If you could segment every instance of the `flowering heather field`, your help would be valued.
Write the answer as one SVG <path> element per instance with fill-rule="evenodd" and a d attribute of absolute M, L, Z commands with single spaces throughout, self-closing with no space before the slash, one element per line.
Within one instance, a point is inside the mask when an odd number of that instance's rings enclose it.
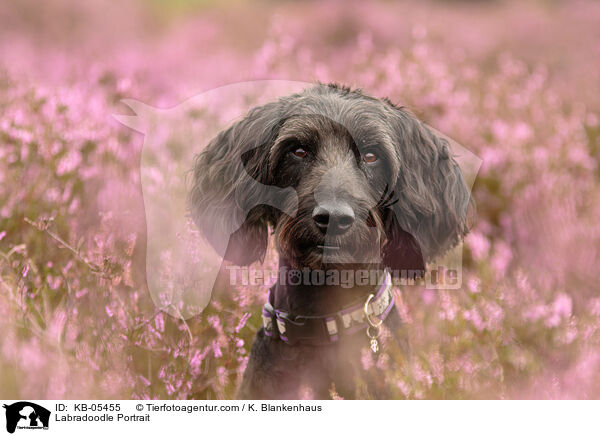
<path fill-rule="evenodd" d="M 405 105 L 432 126 L 461 143 L 484 161 L 472 191 L 477 205 L 476 221 L 464 245 L 464 278 L 462 290 L 432 291 L 413 286 L 395 289 L 409 350 L 393 348 L 375 360 L 365 351 L 362 362 L 366 369 L 382 373 L 398 398 L 423 399 L 502 398 L 600 398 L 600 131 L 600 5 L 596 2 L 351 2 L 213 3 L 179 1 L 166 8 L 161 2 L 29 1 L 1 3 L 0 9 L 0 398 L 120 398 L 227 399 L 233 396 L 243 373 L 265 295 L 265 287 L 229 288 L 225 274 L 210 304 L 200 315 L 184 320 L 166 314 L 153 304 L 146 285 L 146 227 L 140 177 L 142 135 L 116 122 L 112 114 L 131 114 L 121 100 L 129 97 L 157 107 L 171 107 L 194 94 L 230 83 L 260 79 L 338 82 L 362 88 L 369 93 Z"/>

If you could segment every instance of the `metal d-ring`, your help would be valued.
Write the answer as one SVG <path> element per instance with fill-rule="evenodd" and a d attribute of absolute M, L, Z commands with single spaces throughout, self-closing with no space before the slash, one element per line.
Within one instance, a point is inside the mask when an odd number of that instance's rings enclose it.
<path fill-rule="evenodd" d="M 370 294 L 367 299 L 364 306 L 364 311 L 366 319 L 370 327 L 377 329 L 380 327 L 383 322 L 384 321 L 380 319 L 378 323 L 373 322 L 370 317 L 368 312 L 369 304 L 374 297 L 375 299 L 375 294 Z"/>
<path fill-rule="evenodd" d="M 369 325 L 367 328 L 366 333 L 368 338 L 371 339 L 376 339 L 379 337 L 380 333 L 380 328 L 378 327 L 373 326 Z M 372 328 L 374 331 L 373 333 L 371 330 Z"/>

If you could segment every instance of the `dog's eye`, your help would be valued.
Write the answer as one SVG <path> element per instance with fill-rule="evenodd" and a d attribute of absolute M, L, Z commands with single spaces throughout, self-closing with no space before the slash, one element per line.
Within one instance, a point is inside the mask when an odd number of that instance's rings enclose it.
<path fill-rule="evenodd" d="M 297 148 L 293 153 L 296 157 L 300 158 L 304 158 L 307 154 L 307 152 L 302 148 Z"/>
<path fill-rule="evenodd" d="M 378 157 L 373 153 L 369 152 L 364 155 L 363 158 L 366 163 L 373 163 L 377 161 L 378 159 Z"/>

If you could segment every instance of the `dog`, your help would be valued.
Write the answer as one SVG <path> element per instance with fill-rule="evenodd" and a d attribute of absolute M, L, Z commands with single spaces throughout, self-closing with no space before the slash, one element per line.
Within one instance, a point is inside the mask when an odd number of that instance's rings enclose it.
<path fill-rule="evenodd" d="M 401 327 L 390 282 L 401 270 L 416 279 L 424 274 L 426 264 L 459 243 L 468 231 L 467 217 L 471 202 L 468 188 L 446 140 L 438 136 L 405 108 L 394 104 L 388 99 L 377 99 L 360 91 L 333 84 L 317 84 L 302 91 L 252 109 L 244 118 L 219 133 L 195 159 L 189 201 L 192 218 L 211 244 L 236 220 L 243 223 L 230 237 L 223 259 L 242 266 L 264 260 L 271 228 L 279 256 L 280 278 L 271 289 L 262 314 L 263 326 L 257 333 L 237 398 L 258 399 L 294 399 L 308 392 L 314 398 L 331 398 L 331 391 L 346 398 L 355 398 L 357 381 L 361 376 L 361 350 L 380 353 L 379 333 L 383 325 L 393 333 Z M 384 397 L 388 394 L 381 379 L 368 382 L 371 397 Z M 349 271 L 357 274 L 350 286 L 339 279 Z M 269 198 L 269 187 L 277 188 L 278 198 Z"/>

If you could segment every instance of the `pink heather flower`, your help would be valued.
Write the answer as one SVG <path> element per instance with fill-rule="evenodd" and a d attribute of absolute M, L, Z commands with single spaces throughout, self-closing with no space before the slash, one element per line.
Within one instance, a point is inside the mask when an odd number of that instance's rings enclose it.
<path fill-rule="evenodd" d="M 78 299 L 83 297 L 84 296 L 88 294 L 89 290 L 86 288 L 78 290 L 75 294 L 75 297 Z"/>
<path fill-rule="evenodd" d="M 212 343 L 212 347 L 213 353 L 216 358 L 219 358 L 223 356 L 223 354 L 219 345 L 217 342 L 218 341 L 213 340 Z"/>
<path fill-rule="evenodd" d="M 495 138 L 498 143 L 502 143 L 506 139 L 509 130 L 507 125 L 504 121 L 500 120 L 494 120 L 491 127 L 492 132 Z"/>
<path fill-rule="evenodd" d="M 549 312 L 548 307 L 544 304 L 539 304 L 524 310 L 523 317 L 528 320 L 536 321 L 546 316 Z"/>
<path fill-rule="evenodd" d="M 55 290 L 59 288 L 62 283 L 62 278 L 57 276 L 50 276 L 50 275 L 46 277 L 46 280 L 48 284 L 48 286 L 51 290 Z"/>
<path fill-rule="evenodd" d="M 199 350 L 196 350 L 193 356 L 190 360 L 190 365 L 195 372 L 197 372 L 199 368 L 203 358 L 201 355 Z"/>
<path fill-rule="evenodd" d="M 466 239 L 466 241 L 470 249 L 475 260 L 481 260 L 487 257 L 489 252 L 490 247 L 490 243 L 488 239 L 482 234 L 476 231 L 471 232 Z"/>
<path fill-rule="evenodd" d="M 398 380 L 396 383 L 396 385 L 402 394 L 405 398 L 408 397 L 411 391 L 411 390 L 408 384 L 403 380 Z"/>
<path fill-rule="evenodd" d="M 591 299 L 588 304 L 589 309 L 591 314 L 600 317 L 600 297 L 596 297 Z"/>
<path fill-rule="evenodd" d="M 5 237 L 7 233 L 5 232 L 7 231 L 3 231 L 1 232 L 0 233 L 0 241 Z"/>
<path fill-rule="evenodd" d="M 344 400 L 344 397 L 340 396 L 338 392 L 333 389 L 330 390 L 331 399 L 334 400 Z"/>
<path fill-rule="evenodd" d="M 390 358 L 389 354 L 387 354 L 383 353 L 378 355 L 375 363 L 375 367 L 380 370 L 384 371 L 387 370 L 390 366 Z"/>
<path fill-rule="evenodd" d="M 533 133 L 531 129 L 527 124 L 523 122 L 519 122 L 515 127 L 513 133 L 516 141 L 523 142 L 527 141 L 531 139 Z"/>
<path fill-rule="evenodd" d="M 166 392 L 170 395 L 172 395 L 176 390 L 176 389 L 170 382 L 166 381 L 165 381 L 164 385 L 165 383 Z"/>
<path fill-rule="evenodd" d="M 429 358 L 429 367 L 435 381 L 439 384 L 443 383 L 444 379 L 444 361 L 439 351 L 435 350 L 437 351 L 430 353 Z"/>
<path fill-rule="evenodd" d="M 424 289 L 421 293 L 421 297 L 423 302 L 428 305 L 432 304 L 435 300 L 435 295 L 436 297 L 434 290 L 428 289 Z"/>
<path fill-rule="evenodd" d="M 562 332 L 561 337 L 561 342 L 564 344 L 569 344 L 573 342 L 577 337 L 579 332 L 577 328 L 571 323 L 570 322 L 566 329 Z"/>
<path fill-rule="evenodd" d="M 221 366 L 220 365 L 217 369 L 217 373 L 219 385 L 223 387 L 226 386 L 227 382 L 227 371 L 225 367 Z"/>
<path fill-rule="evenodd" d="M 246 312 L 242 317 L 238 323 L 235 328 L 235 332 L 238 333 L 239 333 L 242 328 L 243 328 L 250 317 L 252 315 L 248 312 Z"/>
<path fill-rule="evenodd" d="M 65 157 L 61 159 L 57 168 L 57 175 L 63 175 L 70 172 L 74 171 L 81 163 L 82 159 L 81 155 L 79 151 L 71 150 Z"/>
<path fill-rule="evenodd" d="M 559 325 L 563 319 L 570 317 L 572 312 L 572 299 L 567 295 L 561 292 L 556 298 L 552 304 L 550 309 L 550 313 L 548 317 L 545 321 L 545 324 L 549 327 L 555 327 Z"/>
<path fill-rule="evenodd" d="M 302 385 L 300 388 L 299 393 L 299 399 L 302 400 L 312 400 L 316 397 L 314 397 L 314 393 L 311 387 L 306 385 Z"/>
<path fill-rule="evenodd" d="M 440 292 L 441 309 L 439 317 L 446 320 L 451 321 L 455 319 L 459 309 L 456 303 L 450 295 L 446 292 Z"/>
<path fill-rule="evenodd" d="M 145 386 L 150 386 L 151 384 L 151 383 L 147 378 L 142 375 L 138 375 L 139 379 Z"/>
<path fill-rule="evenodd" d="M 488 301 L 484 303 L 483 310 L 484 316 L 486 320 L 486 327 L 491 330 L 495 329 L 499 329 L 504 318 L 504 310 L 496 302 L 492 301 Z"/>
<path fill-rule="evenodd" d="M 208 317 L 208 321 L 209 323 L 215 330 L 220 331 L 222 330 L 221 325 L 221 321 L 218 316 L 214 316 L 214 315 Z"/>
<path fill-rule="evenodd" d="M 361 363 L 364 370 L 368 370 L 373 367 L 374 364 L 373 355 L 370 349 L 363 348 L 361 351 Z"/>
<path fill-rule="evenodd" d="M 477 293 L 481 292 L 480 286 L 481 282 L 481 280 L 476 278 L 472 278 L 468 280 L 467 285 L 468 288 L 471 293 Z"/>
<path fill-rule="evenodd" d="M 420 362 L 415 361 L 412 366 L 412 374 L 415 379 L 420 382 L 425 384 L 427 388 L 431 387 L 433 383 L 433 379 L 430 373 L 424 368 Z"/>
<path fill-rule="evenodd" d="M 165 323 L 164 316 L 164 312 L 160 312 L 155 318 L 155 326 L 158 331 L 162 333 L 163 331 L 164 333 Z"/>
<path fill-rule="evenodd" d="M 512 254 L 510 248 L 506 243 L 502 242 L 497 242 L 494 247 L 494 253 L 492 257 L 491 262 L 493 267 L 496 272 L 497 276 L 501 276 L 505 274 L 507 268 L 512 258 Z"/>
<path fill-rule="evenodd" d="M 556 298 L 553 303 L 554 313 L 563 318 L 567 318 L 571 316 L 572 312 L 572 300 L 570 296 L 564 293 L 560 293 Z"/>
<path fill-rule="evenodd" d="M 394 289 L 395 297 L 395 305 L 399 312 L 403 323 L 410 324 L 414 321 L 410 313 L 410 309 L 408 305 L 402 296 L 402 293 L 396 289 Z"/>
<path fill-rule="evenodd" d="M 470 310 L 464 311 L 463 315 L 464 319 L 469 320 L 478 331 L 482 331 L 485 327 L 484 323 L 478 311 L 474 308 Z"/>

